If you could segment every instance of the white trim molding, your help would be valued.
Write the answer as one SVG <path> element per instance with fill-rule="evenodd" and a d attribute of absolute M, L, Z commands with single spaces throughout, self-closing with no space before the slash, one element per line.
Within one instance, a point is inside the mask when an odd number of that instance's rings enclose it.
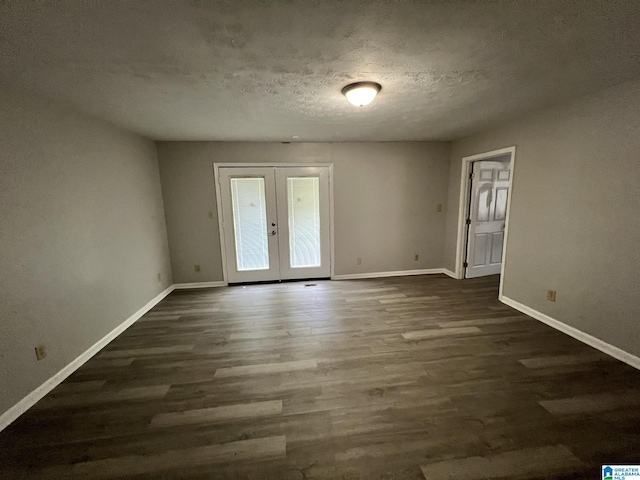
<path fill-rule="evenodd" d="M 505 304 L 574 338 L 637 369 L 640 369 L 640 358 L 578 329 L 566 324 L 503 295 L 499 295 L 499 300 Z"/>
<path fill-rule="evenodd" d="M 365 273 L 332 275 L 331 280 L 365 279 L 370 278 L 392 277 L 401 276 L 426 275 L 431 274 L 447 274 L 448 270 L 441 268 L 435 268 L 433 269 L 407 270 L 399 271 L 373 272 Z"/>
<path fill-rule="evenodd" d="M 454 279 L 458 279 L 458 278 L 455 273 L 450 270 L 443 268 L 441 272 L 448 276 Z"/>
<path fill-rule="evenodd" d="M 11 408 L 0 415 L 0 432 L 4 429 L 51 391 L 96 354 L 103 348 L 150 310 L 174 290 L 174 286 L 172 285 L 166 289 L 155 297 L 114 329 L 54 375 L 30 393 Z"/>
<path fill-rule="evenodd" d="M 205 282 L 183 283 L 173 284 L 173 289 L 177 290 L 184 289 L 195 289 L 206 288 L 221 287 L 229 285 L 223 281 L 215 281 L 211 282 Z"/>

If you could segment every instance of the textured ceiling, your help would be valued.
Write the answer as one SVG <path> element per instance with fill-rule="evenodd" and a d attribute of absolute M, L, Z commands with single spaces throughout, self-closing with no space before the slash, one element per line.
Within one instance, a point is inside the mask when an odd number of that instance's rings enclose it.
<path fill-rule="evenodd" d="M 76 0 L 60 1 L 0 0 L 0 76 L 3 81 L 23 86 L 156 140 L 248 140 L 287 141 L 298 135 L 300 141 L 411 140 L 450 140 L 549 105 L 640 76 L 640 2 L 636 0 L 437 1 L 417 0 L 302 1 L 232 0 L 151 1 Z M 382 91 L 373 104 L 363 108 L 352 107 L 339 92 L 346 83 L 367 79 L 381 83 Z"/>

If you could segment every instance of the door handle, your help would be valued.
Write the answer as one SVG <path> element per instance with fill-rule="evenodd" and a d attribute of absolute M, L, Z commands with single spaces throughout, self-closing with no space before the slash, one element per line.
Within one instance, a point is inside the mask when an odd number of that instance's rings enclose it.
<path fill-rule="evenodd" d="M 275 236 L 276 235 L 276 231 L 274 230 L 272 230 L 270 234 L 271 236 Z"/>

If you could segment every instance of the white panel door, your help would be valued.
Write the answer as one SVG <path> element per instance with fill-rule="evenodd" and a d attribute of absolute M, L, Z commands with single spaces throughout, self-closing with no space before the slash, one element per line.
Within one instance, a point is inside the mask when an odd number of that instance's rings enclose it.
<path fill-rule="evenodd" d="M 472 278 L 500 273 L 503 249 L 507 199 L 510 182 L 509 162 L 485 161 L 473 162 L 470 203 L 470 215 L 469 219 L 465 278 Z"/>
<path fill-rule="evenodd" d="M 276 280 L 280 279 L 279 249 L 277 231 L 277 217 L 275 187 L 275 172 L 273 168 L 219 168 L 219 174 L 222 214 L 222 227 L 224 231 L 225 252 L 227 268 L 227 276 L 229 283 L 238 283 Z"/>
<path fill-rule="evenodd" d="M 278 210 L 280 269 L 282 279 L 320 278 L 330 277 L 329 184 L 329 167 L 277 167 L 276 172 L 276 183 Z"/>
<path fill-rule="evenodd" d="M 218 172 L 220 187 L 221 213 L 228 283 L 234 283 L 330 277 L 330 222 L 329 167 L 302 167 L 220 167 Z"/>

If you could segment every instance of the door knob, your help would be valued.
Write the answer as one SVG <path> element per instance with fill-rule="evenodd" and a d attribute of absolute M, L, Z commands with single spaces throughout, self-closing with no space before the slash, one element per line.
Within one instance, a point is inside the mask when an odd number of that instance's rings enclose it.
<path fill-rule="evenodd" d="M 272 230 L 270 234 L 272 236 L 276 235 L 276 231 L 274 230 Z"/>
<path fill-rule="evenodd" d="M 272 223 L 271 226 L 274 227 L 277 225 L 274 223 Z"/>

